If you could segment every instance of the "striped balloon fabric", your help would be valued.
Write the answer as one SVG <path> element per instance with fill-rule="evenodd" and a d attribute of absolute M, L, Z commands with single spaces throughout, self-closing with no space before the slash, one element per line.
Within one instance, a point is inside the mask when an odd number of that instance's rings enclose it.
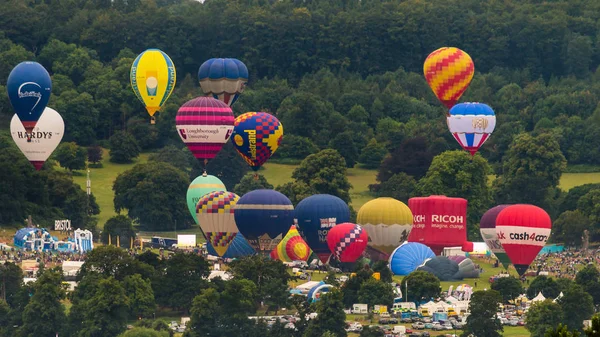
<path fill-rule="evenodd" d="M 233 112 L 227 104 L 213 98 L 207 97 L 198 97 L 187 102 L 180 107 L 176 116 L 176 126 L 178 134 L 182 140 L 197 159 L 204 159 L 205 165 L 209 159 L 214 158 L 231 136 L 233 130 L 234 120 Z"/>
<path fill-rule="evenodd" d="M 466 52 L 454 47 L 443 47 L 436 50 L 429 55 L 425 61 L 423 70 L 426 80 L 438 99 L 449 109 L 453 107 L 468 87 L 474 75 L 474 64 L 471 58 Z"/>

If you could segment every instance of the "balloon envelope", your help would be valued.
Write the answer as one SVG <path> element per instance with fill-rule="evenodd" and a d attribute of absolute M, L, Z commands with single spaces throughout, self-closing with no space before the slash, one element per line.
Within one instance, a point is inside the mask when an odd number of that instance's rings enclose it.
<path fill-rule="evenodd" d="M 510 260 L 501 244 L 496 231 L 496 220 L 499 213 L 510 205 L 499 205 L 490 209 L 484 213 L 480 221 L 480 232 L 482 237 L 486 244 L 506 270 L 510 264 Z"/>
<path fill-rule="evenodd" d="M 212 58 L 203 63 L 200 67 L 198 73 L 198 78 L 203 92 L 208 95 L 212 95 L 212 97 L 221 101 L 230 106 L 234 104 L 244 90 L 249 78 L 248 70 L 244 63 L 235 58 Z"/>
<path fill-rule="evenodd" d="M 150 116 L 153 116 L 166 102 L 173 91 L 176 81 L 176 72 L 174 64 L 168 55 L 159 49 L 148 49 L 137 56 L 132 65 L 130 73 L 130 80 L 132 88 L 137 97 L 145 106 Z"/>
<path fill-rule="evenodd" d="M 64 134 L 64 121 L 58 112 L 51 108 L 47 107 L 41 116 L 32 132 L 30 132 L 26 136 L 26 132 L 17 114 L 13 115 L 10 126 L 12 138 L 21 151 L 37 170 L 40 170 L 44 163 L 58 146 L 61 141 Z M 28 135 L 31 141 L 28 143 Z"/>
<path fill-rule="evenodd" d="M 536 206 L 524 204 L 518 204 L 509 206 L 502 210 L 498 215 L 496 219 L 496 229 L 499 240 L 518 273 L 522 276 L 527 270 L 529 266 L 546 243 L 551 233 L 552 222 L 550 216 L 542 209 Z"/>
<path fill-rule="evenodd" d="M 296 226 L 292 225 L 289 231 L 278 245 L 276 250 L 278 258 L 279 259 L 284 262 L 290 262 L 299 260 L 303 261 L 307 261 L 312 253 L 311 249 L 309 247 L 303 239 L 296 228 Z"/>
<path fill-rule="evenodd" d="M 250 166 L 255 171 L 259 169 L 275 152 L 280 144 L 283 136 L 283 127 L 277 118 L 268 113 L 260 112 L 248 112 L 237 117 L 234 122 L 233 139 L 233 143 L 237 151 L 241 156 Z"/>
<path fill-rule="evenodd" d="M 196 158 L 208 160 L 214 158 L 229 138 L 233 129 L 234 120 L 233 113 L 230 107 L 219 101 L 208 97 L 198 97 L 187 102 L 181 106 L 176 116 L 176 125 L 178 133 L 181 139 Z"/>
<path fill-rule="evenodd" d="M 467 151 L 474 155 L 494 131 L 496 123 L 496 118 L 493 110 L 488 105 L 480 103 L 460 103 L 451 108 L 447 119 L 447 123 L 449 130 L 458 143 Z"/>
<path fill-rule="evenodd" d="M 226 187 L 220 179 L 214 176 L 210 175 L 200 175 L 193 180 L 190 184 L 187 191 L 186 195 L 187 205 L 191 215 L 194 219 L 194 221 L 198 224 L 196 213 L 196 208 L 197 204 L 201 197 L 205 195 L 210 192 L 217 191 L 226 191 Z"/>
<path fill-rule="evenodd" d="M 396 275 L 407 275 L 414 271 L 427 259 L 435 257 L 434 253 L 430 248 L 425 245 L 420 243 L 406 242 L 395 249 L 390 256 L 388 263 L 390 270 Z"/>
<path fill-rule="evenodd" d="M 227 249 L 226 253 L 222 257 L 231 259 L 235 258 L 239 258 L 256 254 L 255 250 L 253 249 L 241 233 L 238 233 L 233 240 Z M 213 247 L 210 242 L 207 242 L 207 248 L 208 254 L 214 256 L 218 256 L 217 252 Z"/>
<path fill-rule="evenodd" d="M 234 217 L 234 208 L 240 197 L 232 192 L 220 191 L 214 191 L 203 196 L 198 202 L 196 209 L 198 221 L 205 235 L 207 240 L 213 247 L 220 256 L 224 255 L 229 245 L 238 232 Z"/>
<path fill-rule="evenodd" d="M 360 209 L 357 216 L 357 223 L 367 230 L 369 237 L 369 245 L 386 252 L 390 253 L 407 239 L 412 227 L 413 221 L 413 216 L 409 207 L 402 202 L 392 198 L 382 197 L 370 201 L 364 204 Z"/>
<path fill-rule="evenodd" d="M 39 63 L 30 61 L 26 61 L 20 63 L 12 69 L 7 80 L 6 87 L 9 99 L 12 106 L 19 118 L 26 132 L 30 133 L 33 129 L 45 109 L 51 94 L 51 79 L 49 74 L 45 68 Z"/>
<path fill-rule="evenodd" d="M 327 243 L 330 250 L 335 257 L 341 262 L 355 262 L 363 253 L 368 243 L 368 233 L 359 225 L 348 223 L 343 223 L 335 226 L 327 233 Z"/>
<path fill-rule="evenodd" d="M 414 224 L 409 236 L 408 241 L 422 243 L 430 247 L 436 255 L 440 255 L 444 247 L 452 247 L 461 246 L 466 241 L 467 229 L 466 217 L 467 215 L 467 200 L 462 198 L 452 198 L 444 196 L 434 195 L 427 197 L 417 197 L 409 199 L 409 206 L 413 214 L 413 218 Z"/>
<path fill-rule="evenodd" d="M 468 87 L 474 75 L 474 64 L 471 58 L 466 52 L 454 47 L 442 47 L 432 52 L 425 60 L 423 69 L 426 80 L 436 96 L 448 109 L 452 108 Z"/>
<path fill-rule="evenodd" d="M 235 222 L 239 230 L 245 237 L 253 248 L 258 252 L 268 253 L 277 246 L 282 239 L 284 234 L 288 231 L 293 222 L 293 206 L 290 200 L 283 194 L 274 190 L 264 189 L 259 189 L 244 194 L 238 201 L 234 212 L 235 218 Z"/>
<path fill-rule="evenodd" d="M 322 262 L 326 263 L 330 256 L 331 252 L 327 243 L 327 235 L 329 230 L 336 225 L 350 221 L 350 211 L 348 205 L 341 199 L 335 196 L 326 194 L 317 194 L 306 198 L 298 203 L 294 212 L 294 221 L 302 237 L 309 246 L 317 255 Z"/>

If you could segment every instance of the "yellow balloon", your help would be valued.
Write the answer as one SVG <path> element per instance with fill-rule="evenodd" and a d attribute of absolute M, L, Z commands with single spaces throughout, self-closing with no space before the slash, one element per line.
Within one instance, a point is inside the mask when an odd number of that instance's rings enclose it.
<path fill-rule="evenodd" d="M 148 49 L 140 54 L 133 63 L 131 68 L 130 77 L 131 85 L 136 95 L 145 106 L 150 116 L 154 115 L 156 111 L 160 110 L 171 94 L 175 86 L 176 80 L 176 72 L 174 64 L 168 55 L 159 49 Z"/>
<path fill-rule="evenodd" d="M 364 204 L 359 210 L 357 216 L 357 224 L 360 224 L 366 230 L 369 235 L 369 245 L 385 252 L 390 252 L 400 245 L 407 239 L 413 224 L 413 215 L 409 207 L 401 201 L 387 197 L 381 197 L 370 201 Z"/>

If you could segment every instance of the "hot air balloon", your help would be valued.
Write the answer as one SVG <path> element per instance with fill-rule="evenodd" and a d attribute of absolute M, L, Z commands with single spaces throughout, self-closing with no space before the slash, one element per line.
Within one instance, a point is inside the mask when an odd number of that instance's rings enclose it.
<path fill-rule="evenodd" d="M 317 194 L 306 198 L 298 203 L 294 212 L 294 221 L 301 236 L 309 246 L 317 255 L 322 262 L 326 263 L 330 256 L 331 252 L 327 243 L 327 235 L 329 230 L 336 225 L 350 221 L 350 211 L 348 205 L 341 199 L 335 196 L 326 194 Z"/>
<path fill-rule="evenodd" d="M 493 110 L 488 105 L 481 103 L 460 103 L 451 108 L 447 119 L 447 123 L 449 130 L 460 145 L 473 156 L 494 131 L 496 123 L 496 118 Z"/>
<path fill-rule="evenodd" d="M 348 223 L 343 223 L 337 225 L 330 229 L 327 235 L 327 243 L 330 250 L 339 262 L 355 262 L 362 254 L 366 248 L 368 243 L 368 233 L 359 225 Z"/>
<path fill-rule="evenodd" d="M 438 99 L 449 109 L 453 107 L 468 87 L 474 75 L 474 64 L 471 58 L 466 52 L 454 47 L 442 47 L 429 54 L 424 63 L 423 71 L 427 82 Z"/>
<path fill-rule="evenodd" d="M 234 118 L 231 108 L 219 101 L 208 97 L 198 97 L 187 102 L 181 106 L 176 116 L 176 125 L 179 136 L 193 154 L 198 159 L 202 159 L 205 167 L 209 159 L 214 158 L 228 140 L 233 130 Z"/>
<path fill-rule="evenodd" d="M 220 257 L 224 255 L 229 245 L 235 237 L 238 232 L 234 217 L 234 208 L 240 197 L 232 192 L 220 191 L 214 191 L 205 195 L 199 200 L 196 208 L 197 218 L 201 228 L 205 235 L 207 240 L 213 247 Z"/>
<path fill-rule="evenodd" d="M 357 223 L 367 230 L 369 237 L 369 245 L 385 252 L 390 253 L 407 239 L 412 227 L 413 221 L 413 216 L 409 207 L 402 202 L 392 198 L 382 197 L 370 201 L 366 203 L 359 209 L 357 217 Z"/>
<path fill-rule="evenodd" d="M 256 254 L 255 250 L 253 249 L 241 233 L 237 233 L 237 234 L 227 249 L 226 253 L 221 257 L 231 259 L 235 258 L 239 258 Z M 207 248 L 208 254 L 214 256 L 218 256 L 217 252 L 213 247 L 210 242 L 207 242 Z"/>
<path fill-rule="evenodd" d="M 284 235 L 293 223 L 293 212 L 294 208 L 290 200 L 283 194 L 274 190 L 264 189 L 259 189 L 244 194 L 239 200 L 235 208 L 235 222 L 239 230 L 245 237 L 253 248 L 257 251 L 267 254 L 278 245 Z"/>
<path fill-rule="evenodd" d="M 275 153 L 283 137 L 283 127 L 277 118 L 268 113 L 260 112 L 248 112 L 235 118 L 233 134 L 233 143 L 237 151 L 253 170 L 256 171 Z"/>
<path fill-rule="evenodd" d="M 278 254 L 278 247 L 280 246 L 277 247 L 270 252 L 270 258 L 273 260 L 280 260 L 280 258 Z"/>
<path fill-rule="evenodd" d="M 12 118 L 10 127 L 13 140 L 22 152 L 37 170 L 41 169 L 44 163 L 60 143 L 64 133 L 64 121 L 58 112 L 51 108 L 46 107 L 44 112 L 38 121 L 33 131 L 26 132 L 19 118 L 15 113 Z"/>
<path fill-rule="evenodd" d="M 200 175 L 193 180 L 190 184 L 187 191 L 186 195 L 187 205 L 191 215 L 194 219 L 194 221 L 198 224 L 196 213 L 196 207 L 200 198 L 210 192 L 217 191 L 226 191 L 226 187 L 220 179 L 214 176 L 210 175 Z"/>
<path fill-rule="evenodd" d="M 306 262 L 312 253 L 310 248 L 302 238 L 298 231 L 294 225 L 292 225 L 289 231 L 278 245 L 276 251 L 279 259 L 284 262 L 289 262 L 301 260 Z"/>
<path fill-rule="evenodd" d="M 480 221 L 480 232 L 482 237 L 486 244 L 506 270 L 510 264 L 510 260 L 501 244 L 496 231 L 496 222 L 498 214 L 510 205 L 499 205 L 490 209 L 484 213 Z"/>
<path fill-rule="evenodd" d="M 537 255 L 546 243 L 551 233 L 552 222 L 550 216 L 542 209 L 536 206 L 524 204 L 518 204 L 506 207 L 499 213 L 496 219 L 496 231 L 501 244 L 520 276 L 524 274 Z"/>
<path fill-rule="evenodd" d="M 176 81 L 176 72 L 174 64 L 168 55 L 159 49 L 148 49 L 137 56 L 132 65 L 130 73 L 130 80 L 132 88 L 137 97 L 145 106 L 151 118 L 151 124 L 155 123 L 154 115 L 164 104 L 168 99 L 174 89 Z"/>
<path fill-rule="evenodd" d="M 407 275 L 414 271 L 427 259 L 435 257 L 434 253 L 430 248 L 423 244 L 419 243 L 406 242 L 395 249 L 390 256 L 388 262 L 388 266 L 395 275 Z"/>
<path fill-rule="evenodd" d="M 435 257 L 428 259 L 420 266 L 416 269 L 428 272 L 434 275 L 441 281 L 447 281 L 462 280 L 463 278 L 459 270 L 459 267 L 457 262 L 451 260 L 444 256 L 435 256 Z"/>
<path fill-rule="evenodd" d="M 445 247 L 451 247 L 462 246 L 466 240 L 467 228 L 466 218 L 467 212 L 467 200 L 462 198 L 452 198 L 444 196 L 433 195 L 428 197 L 417 197 L 409 199 L 409 207 L 413 214 L 413 227 L 409 236 L 408 241 L 422 243 L 430 247 L 436 255 L 440 255 Z"/>
<path fill-rule="evenodd" d="M 20 63 L 12 69 L 7 80 L 6 87 L 10 102 L 25 130 L 30 135 L 45 109 L 50 97 L 52 88 L 50 75 L 46 69 L 39 63 L 30 61 L 26 61 Z M 27 142 L 31 141 L 28 137 Z"/>
<path fill-rule="evenodd" d="M 239 60 L 231 58 L 212 58 L 203 63 L 200 67 L 198 73 L 198 77 L 202 90 L 205 94 L 210 95 L 230 106 L 234 104 L 244 90 L 249 78 L 247 67 Z"/>

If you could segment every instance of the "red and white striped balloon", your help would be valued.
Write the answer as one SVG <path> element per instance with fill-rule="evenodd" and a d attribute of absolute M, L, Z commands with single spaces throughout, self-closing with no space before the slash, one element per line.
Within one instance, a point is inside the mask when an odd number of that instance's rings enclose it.
<path fill-rule="evenodd" d="M 231 136 L 233 130 L 234 120 L 234 116 L 230 107 L 226 104 L 213 98 L 207 97 L 198 97 L 187 102 L 180 107 L 176 116 L 176 126 L 178 134 L 182 140 L 197 159 L 203 159 L 205 164 L 210 159 L 214 158 Z"/>
<path fill-rule="evenodd" d="M 501 244 L 517 271 L 521 276 L 525 273 L 540 251 L 545 245 L 551 233 L 552 222 L 550 217 L 547 212 L 537 206 L 524 204 L 519 204 L 506 207 L 499 213 L 496 219 L 496 233 Z"/>

